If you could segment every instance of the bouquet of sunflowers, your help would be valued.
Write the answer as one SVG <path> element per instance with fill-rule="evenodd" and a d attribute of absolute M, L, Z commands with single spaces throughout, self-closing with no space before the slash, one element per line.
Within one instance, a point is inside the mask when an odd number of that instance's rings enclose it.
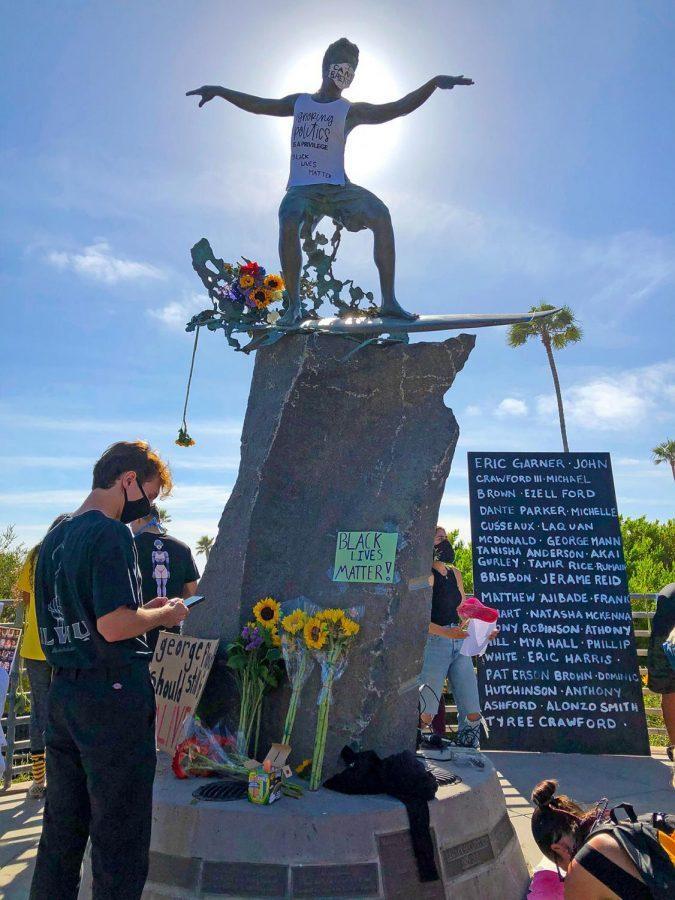
<path fill-rule="evenodd" d="M 307 623 L 319 608 L 303 599 L 288 602 L 281 607 L 284 613 L 280 619 L 281 648 L 291 689 L 291 696 L 284 726 L 282 744 L 289 745 L 302 691 L 305 684 L 314 666 L 314 659 L 305 639 L 305 630 Z"/>
<path fill-rule="evenodd" d="M 277 686 L 282 675 L 281 654 L 281 641 L 278 631 L 280 604 L 273 598 L 267 597 L 258 601 L 253 608 L 254 620 L 246 623 L 239 636 L 227 646 L 227 665 L 233 670 L 240 696 L 240 712 L 236 738 L 237 752 L 248 757 L 251 741 L 255 734 L 253 755 L 257 755 L 257 748 L 263 697 L 269 689 Z"/>
<path fill-rule="evenodd" d="M 266 311 L 271 304 L 282 299 L 284 287 L 284 282 L 281 274 L 267 274 L 265 269 L 256 262 L 245 259 L 241 264 L 226 264 L 230 270 L 231 278 L 230 282 L 221 288 L 217 289 L 219 295 L 218 302 L 219 308 L 223 311 L 227 304 L 238 304 L 243 308 L 253 311 Z M 265 318 L 269 320 L 268 315 L 262 316 L 250 316 L 259 319 Z"/>
<path fill-rule="evenodd" d="M 341 677 L 346 668 L 348 653 L 360 628 L 359 621 L 363 613 L 363 608 L 352 607 L 348 610 L 333 608 L 322 610 L 307 619 L 303 630 L 305 642 L 319 663 L 321 670 L 321 688 L 317 702 L 319 707 L 310 781 L 310 790 L 316 790 L 320 787 L 328 728 L 328 721 L 334 683 Z"/>

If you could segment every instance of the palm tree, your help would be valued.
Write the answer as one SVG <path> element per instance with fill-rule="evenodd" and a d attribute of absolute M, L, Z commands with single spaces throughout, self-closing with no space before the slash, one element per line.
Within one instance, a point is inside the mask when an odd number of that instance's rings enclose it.
<path fill-rule="evenodd" d="M 207 560 L 214 544 L 214 538 L 204 535 L 198 539 L 196 545 L 198 554 L 204 554 Z"/>
<path fill-rule="evenodd" d="M 170 513 L 164 508 L 158 506 L 159 518 L 160 524 L 166 525 L 172 521 L 172 517 Z"/>
<path fill-rule="evenodd" d="M 666 462 L 670 464 L 674 480 L 675 478 L 675 440 L 672 439 L 664 441 L 652 449 L 653 463 L 657 465 L 663 462 Z"/>
<path fill-rule="evenodd" d="M 559 350 L 582 339 L 582 329 L 576 321 L 573 313 L 569 306 L 558 308 L 543 302 L 540 306 L 530 308 L 530 312 L 551 311 L 551 316 L 513 325 L 509 329 L 507 340 L 509 345 L 514 348 L 522 346 L 531 338 L 539 338 L 545 347 L 553 379 L 556 395 L 564 453 L 569 451 L 561 390 L 553 352 L 553 349 Z"/>

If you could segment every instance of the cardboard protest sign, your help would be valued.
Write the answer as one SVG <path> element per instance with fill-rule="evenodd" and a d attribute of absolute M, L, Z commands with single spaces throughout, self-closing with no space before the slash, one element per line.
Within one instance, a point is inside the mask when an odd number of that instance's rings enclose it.
<path fill-rule="evenodd" d="M 3 626 L 0 626 L 0 667 L 9 674 L 19 645 L 21 634 L 21 628 L 12 626 Z"/>
<path fill-rule="evenodd" d="M 193 714 L 199 701 L 215 656 L 219 641 L 183 636 L 161 630 L 150 669 L 150 673 L 155 691 L 157 709 L 156 726 L 156 739 L 158 748 L 172 754 L 180 738 L 182 726 L 186 718 Z"/>
<path fill-rule="evenodd" d="M 338 532 L 336 546 L 333 581 L 352 583 L 393 583 L 398 534 L 375 531 L 359 532 Z"/>
<path fill-rule="evenodd" d="M 21 635 L 21 628 L 10 626 L 0 626 L 0 714 L 4 708 L 9 686 L 10 674 L 17 652 Z M 4 734 L 0 725 L 0 747 L 5 747 Z M 4 759 L 0 754 L 0 773 L 4 772 Z"/>

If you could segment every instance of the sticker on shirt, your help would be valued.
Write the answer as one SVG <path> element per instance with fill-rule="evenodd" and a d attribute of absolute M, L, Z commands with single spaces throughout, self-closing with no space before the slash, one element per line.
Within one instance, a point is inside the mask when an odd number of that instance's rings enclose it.
<path fill-rule="evenodd" d="M 151 556 L 151 560 L 153 568 L 152 575 L 157 587 L 157 597 L 167 597 L 167 584 L 170 577 L 170 559 L 168 551 L 161 540 L 158 539 L 154 541 L 154 549 Z"/>

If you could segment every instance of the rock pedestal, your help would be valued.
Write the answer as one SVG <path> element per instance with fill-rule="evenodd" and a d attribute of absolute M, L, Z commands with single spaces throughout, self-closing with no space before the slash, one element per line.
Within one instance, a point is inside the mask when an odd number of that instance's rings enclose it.
<path fill-rule="evenodd" d="M 441 762 L 437 765 L 462 778 L 461 784 L 440 787 L 435 800 L 429 803 L 431 833 L 439 881 L 420 882 L 404 805 L 388 796 L 348 796 L 322 789 L 296 800 L 285 799 L 265 808 L 242 800 L 225 803 L 194 801 L 191 793 L 204 782 L 200 779 L 178 781 L 160 765 L 155 783 L 150 868 L 142 900 L 205 900 L 271 898 L 312 898 L 324 900 L 523 900 L 529 879 L 526 863 L 509 817 L 497 774 L 487 759 L 483 770 Z M 91 860 L 87 854 L 79 900 L 91 898 Z"/>
<path fill-rule="evenodd" d="M 360 605 L 366 609 L 362 627 L 344 675 L 335 685 L 324 771 L 325 777 L 337 769 L 341 746 L 353 741 L 384 756 L 414 746 L 418 699 L 417 686 L 430 614 L 431 590 L 429 584 L 434 527 L 458 435 L 457 421 L 443 399 L 468 357 L 476 338 L 463 334 L 442 342 L 368 346 L 345 358 L 357 346 L 347 338 L 324 335 L 286 337 L 271 347 L 258 351 L 242 437 L 241 462 L 237 481 L 225 508 L 200 587 L 208 600 L 193 610 L 185 630 L 192 635 L 222 638 L 221 650 L 249 618 L 255 601 L 269 595 L 283 601 L 303 596 L 322 607 Z M 337 532 L 378 530 L 399 533 L 394 584 L 343 584 L 332 581 Z M 312 756 L 319 682 L 316 669 L 304 692 L 293 735 L 293 761 Z M 229 677 L 222 655 L 212 671 L 201 710 L 208 720 L 227 716 L 236 725 Z M 289 691 L 285 688 L 273 692 L 266 701 L 261 747 L 263 755 L 270 741 L 280 739 Z"/>

